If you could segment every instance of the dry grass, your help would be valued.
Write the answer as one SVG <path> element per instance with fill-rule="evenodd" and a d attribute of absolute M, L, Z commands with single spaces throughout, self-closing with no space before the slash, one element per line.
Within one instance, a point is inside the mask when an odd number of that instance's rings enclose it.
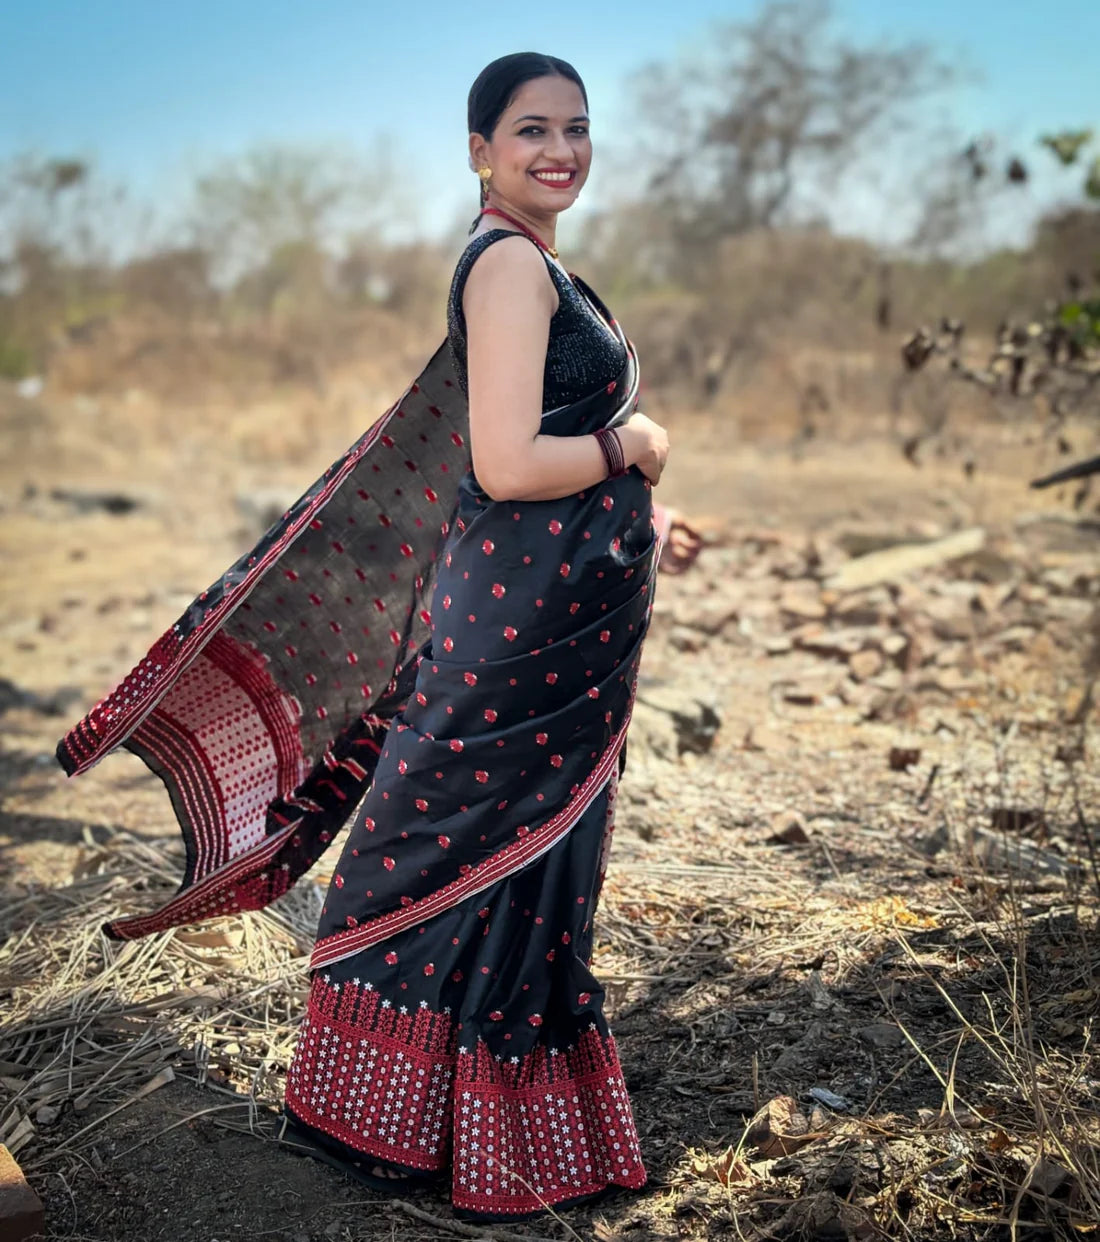
<path fill-rule="evenodd" d="M 31 1175 L 64 1160 L 70 1163 L 101 1138 L 97 1130 L 117 1112 L 172 1080 L 170 1067 L 185 1064 L 199 1085 L 229 1093 L 254 1128 L 260 1111 L 278 1103 L 280 1073 L 287 1064 L 305 999 L 305 968 L 319 909 L 319 889 L 305 883 L 276 909 L 224 926 L 167 932 L 139 942 L 121 943 L 107 939 L 100 929 L 127 892 L 167 892 L 173 879 L 162 852 L 129 834 L 117 833 L 105 845 L 85 844 L 69 885 L 32 891 L 6 904 L 0 930 L 6 941 L 0 953 L 0 975 L 11 998 L 0 1030 L 3 1102 L 0 1135 Z M 89 1121 L 57 1141 L 35 1129 L 35 1121 L 61 1105 Z"/>

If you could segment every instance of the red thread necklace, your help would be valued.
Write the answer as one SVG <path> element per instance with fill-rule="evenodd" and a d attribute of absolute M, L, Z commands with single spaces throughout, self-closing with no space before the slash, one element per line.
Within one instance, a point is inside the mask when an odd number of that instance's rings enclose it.
<path fill-rule="evenodd" d="M 554 248 L 547 245 L 529 228 L 520 221 L 503 210 L 491 206 L 483 207 L 481 214 L 491 214 L 501 217 L 517 227 L 520 231 L 534 241 L 538 246 L 549 254 L 552 259 L 558 259 L 558 251 Z"/>

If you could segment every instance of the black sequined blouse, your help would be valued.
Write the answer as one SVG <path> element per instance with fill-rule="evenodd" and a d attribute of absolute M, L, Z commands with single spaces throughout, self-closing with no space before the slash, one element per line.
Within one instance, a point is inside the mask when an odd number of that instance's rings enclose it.
<path fill-rule="evenodd" d="M 561 268 L 544 255 L 559 298 L 559 307 L 551 318 L 543 385 L 543 413 L 583 398 L 617 378 L 626 362 L 625 350 L 613 333 Z M 468 393 L 466 325 L 462 305 L 463 290 L 470 271 L 479 256 L 494 242 L 516 234 L 513 230 L 493 229 L 474 239 L 458 259 L 448 299 L 448 338 L 457 377 L 464 393 Z"/>

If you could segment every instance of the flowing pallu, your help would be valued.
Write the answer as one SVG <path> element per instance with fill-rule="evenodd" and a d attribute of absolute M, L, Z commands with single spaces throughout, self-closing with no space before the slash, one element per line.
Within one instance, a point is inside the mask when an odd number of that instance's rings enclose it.
<path fill-rule="evenodd" d="M 592 923 L 613 817 L 615 787 L 651 605 L 658 550 L 648 483 L 637 468 L 575 495 L 548 502 L 492 501 L 469 470 L 466 402 L 444 345 L 398 402 L 233 567 L 195 601 L 121 684 L 62 739 L 58 759 L 74 775 L 120 745 L 139 755 L 166 785 L 185 840 L 187 868 L 179 891 L 162 909 L 111 921 L 108 934 L 127 939 L 212 916 L 262 908 L 287 890 L 356 815 L 326 899 L 313 957 L 310 1003 L 287 1084 L 287 1111 L 337 1150 L 369 1154 L 427 1174 L 452 1168 L 454 1204 L 476 1214 L 521 1214 L 615 1184 L 638 1186 L 645 1177 L 615 1046 L 602 1014 L 602 991 L 589 970 Z M 636 404 L 637 367 L 631 349 L 620 378 L 578 402 L 543 415 L 543 434 L 582 435 L 623 419 Z"/>

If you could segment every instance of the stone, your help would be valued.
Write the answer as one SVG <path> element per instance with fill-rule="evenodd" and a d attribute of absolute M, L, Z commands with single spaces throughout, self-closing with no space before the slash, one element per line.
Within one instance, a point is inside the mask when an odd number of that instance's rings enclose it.
<path fill-rule="evenodd" d="M 979 678 L 967 674 L 957 667 L 947 667 L 938 672 L 937 676 L 920 682 L 917 688 L 936 690 L 949 694 L 955 694 L 978 689 L 982 683 Z"/>
<path fill-rule="evenodd" d="M 1042 582 L 1051 590 L 1061 595 L 1070 596 L 1077 596 L 1087 591 L 1094 580 L 1097 572 L 1094 564 L 1069 563 L 1045 567 L 1042 573 Z"/>
<path fill-rule="evenodd" d="M 826 634 L 826 627 L 820 622 L 815 621 L 802 624 L 789 630 L 788 635 L 794 645 L 800 645 L 806 641 L 812 641 Z"/>
<path fill-rule="evenodd" d="M 879 1051 L 895 1050 L 903 1046 L 906 1042 L 906 1037 L 899 1027 L 894 1024 L 886 1022 L 877 1022 L 857 1029 L 855 1033 L 858 1039 L 870 1048 Z"/>
<path fill-rule="evenodd" d="M 860 527 L 839 530 L 835 536 L 836 545 L 849 557 L 857 558 L 896 547 L 910 545 L 915 542 L 911 532 L 896 530 L 892 531 L 871 527 L 864 528 Z"/>
<path fill-rule="evenodd" d="M 840 595 L 831 606 L 832 616 L 848 625 L 856 626 L 863 625 L 868 626 L 879 625 L 893 616 L 895 611 L 894 604 L 888 592 L 883 588 L 875 588 L 870 590 Z"/>
<path fill-rule="evenodd" d="M 973 578 L 992 584 L 998 584 L 1017 580 L 1019 575 L 1021 560 L 1021 550 L 1018 544 L 1001 544 L 1000 550 L 985 548 L 967 557 L 965 565 L 960 567 L 960 571 Z"/>
<path fill-rule="evenodd" d="M 921 756 L 921 749 L 914 747 L 892 746 L 889 752 L 888 759 L 890 769 L 894 771 L 905 771 L 919 763 Z"/>
<path fill-rule="evenodd" d="M 705 634 L 715 636 L 721 634 L 726 627 L 736 625 L 739 619 L 738 606 L 730 599 L 716 595 L 699 600 L 685 601 L 678 604 L 673 615 L 678 626 L 700 631 Z"/>
<path fill-rule="evenodd" d="M 779 1096 L 769 1101 L 751 1120 L 745 1132 L 745 1143 L 755 1148 L 761 1158 L 770 1159 L 791 1154 L 815 1139 L 817 1135 L 811 1133 L 808 1118 L 802 1113 L 794 1099 L 788 1096 Z"/>
<path fill-rule="evenodd" d="M 881 692 L 872 685 L 856 682 L 850 679 L 846 679 L 838 686 L 838 694 L 843 703 L 856 709 L 862 715 L 868 713 L 873 707 Z"/>
<path fill-rule="evenodd" d="M 675 625 L 669 634 L 668 641 L 670 646 L 679 651 L 687 653 L 695 653 L 701 650 L 706 644 L 706 639 L 696 630 L 683 625 Z"/>
<path fill-rule="evenodd" d="M 775 601 L 770 595 L 764 598 L 748 596 L 742 596 L 739 605 L 739 612 L 742 622 L 747 621 L 754 623 L 770 624 L 774 621 L 776 608 Z"/>
<path fill-rule="evenodd" d="M 927 543 L 905 545 L 871 553 L 854 559 L 825 581 L 828 588 L 843 591 L 859 589 L 897 580 L 919 570 L 931 568 L 965 556 L 972 556 L 984 546 L 986 535 L 981 527 L 973 527 Z"/>
<path fill-rule="evenodd" d="M 899 669 L 891 667 L 885 669 L 873 678 L 871 683 L 877 689 L 890 692 L 898 690 L 906 683 L 905 675 Z"/>
<path fill-rule="evenodd" d="M 999 646 L 1013 650 L 1025 650 L 1036 636 L 1036 631 L 1033 626 L 1025 625 L 1015 625 L 1002 631 L 993 637 L 992 641 Z"/>
<path fill-rule="evenodd" d="M 816 1102 L 836 1112 L 846 1112 L 852 1107 L 851 1103 L 845 1098 L 824 1087 L 812 1087 L 807 1094 Z"/>
<path fill-rule="evenodd" d="M 1010 582 L 1002 583 L 979 584 L 975 598 L 982 611 L 991 617 L 996 615 L 1000 609 L 1012 594 L 1014 589 L 1014 584 Z"/>
<path fill-rule="evenodd" d="M 19 1166 L 6 1146 L 0 1144 L 0 1237 L 5 1242 L 20 1242 L 45 1233 L 45 1220 L 43 1206 L 37 1195 L 28 1184 Z"/>
<path fill-rule="evenodd" d="M 651 755 L 659 759 L 674 761 L 678 754 L 677 732 L 669 715 L 652 708 L 640 700 L 635 703 L 632 715 L 628 743 L 628 756 L 635 753 Z"/>
<path fill-rule="evenodd" d="M 810 838 L 802 815 L 795 811 L 788 810 L 777 813 L 772 819 L 771 824 L 772 831 L 768 841 L 773 844 L 804 845 L 809 843 Z"/>
<path fill-rule="evenodd" d="M 787 736 L 763 725 L 755 725 L 750 728 L 745 737 L 743 745 L 744 749 L 777 753 L 783 753 L 792 750 L 794 746 L 793 740 Z"/>
<path fill-rule="evenodd" d="M 920 613 L 926 608 L 930 595 L 925 586 L 908 581 L 901 581 L 890 587 L 897 608 L 901 611 L 907 613 Z"/>
<path fill-rule="evenodd" d="M 1067 596 L 1052 596 L 1045 601 L 1044 610 L 1047 615 L 1074 626 L 1082 626 L 1091 625 L 1099 607 L 1095 601 Z"/>
<path fill-rule="evenodd" d="M 1045 1159 L 1040 1160 L 1033 1170 L 1028 1185 L 1028 1189 L 1045 1198 L 1049 1198 L 1059 1191 L 1071 1177 L 1069 1170 L 1052 1160 Z"/>
<path fill-rule="evenodd" d="M 818 634 L 811 635 L 799 640 L 799 647 L 819 655 L 834 658 L 845 659 L 883 640 L 886 636 L 878 628 L 866 627 L 850 627 L 843 629 L 825 630 Z"/>
<path fill-rule="evenodd" d="M 15 390 L 20 397 L 29 401 L 37 399 L 44 392 L 45 382 L 42 376 L 32 375 L 19 380 L 15 385 Z"/>
<path fill-rule="evenodd" d="M 144 503 L 141 498 L 127 493 L 89 490 L 74 488 L 54 488 L 50 493 L 50 499 L 66 505 L 76 514 L 85 514 L 100 511 L 116 516 L 125 516 L 140 508 Z"/>
<path fill-rule="evenodd" d="M 806 682 L 801 683 L 786 683 L 782 689 L 782 697 L 784 702 L 797 706 L 819 706 L 828 692 L 824 686 Z"/>
<path fill-rule="evenodd" d="M 962 645 L 953 644 L 941 647 L 935 654 L 933 662 L 936 667 L 946 668 L 958 665 L 962 660 L 966 650 Z"/>
<path fill-rule="evenodd" d="M 1038 605 L 1044 603 L 1049 595 L 1048 590 L 1040 584 L 1028 582 L 1020 583 L 1016 591 L 1017 597 L 1026 605 Z"/>
<path fill-rule="evenodd" d="M 932 632 L 937 639 L 957 641 L 972 639 L 978 631 L 968 601 L 947 597 L 938 596 L 929 598 L 923 614 L 930 619 Z"/>
<path fill-rule="evenodd" d="M 822 620 L 826 617 L 826 608 L 820 597 L 820 589 L 816 581 L 811 579 L 796 579 L 785 584 L 780 594 L 779 603 L 781 611 L 801 621 Z"/>
<path fill-rule="evenodd" d="M 883 655 L 873 647 L 853 653 L 847 661 L 852 678 L 858 682 L 863 682 L 879 673 L 883 666 Z"/>
<path fill-rule="evenodd" d="M 892 633 L 882 640 L 881 648 L 885 656 L 899 664 L 904 662 L 905 654 L 910 644 L 910 640 L 908 636 L 902 633 Z"/>
<path fill-rule="evenodd" d="M 654 687 L 638 693 L 638 702 L 648 708 L 664 715 L 669 719 L 675 732 L 678 753 L 706 754 L 712 748 L 721 723 L 721 716 L 716 706 L 688 691 L 672 687 Z"/>

